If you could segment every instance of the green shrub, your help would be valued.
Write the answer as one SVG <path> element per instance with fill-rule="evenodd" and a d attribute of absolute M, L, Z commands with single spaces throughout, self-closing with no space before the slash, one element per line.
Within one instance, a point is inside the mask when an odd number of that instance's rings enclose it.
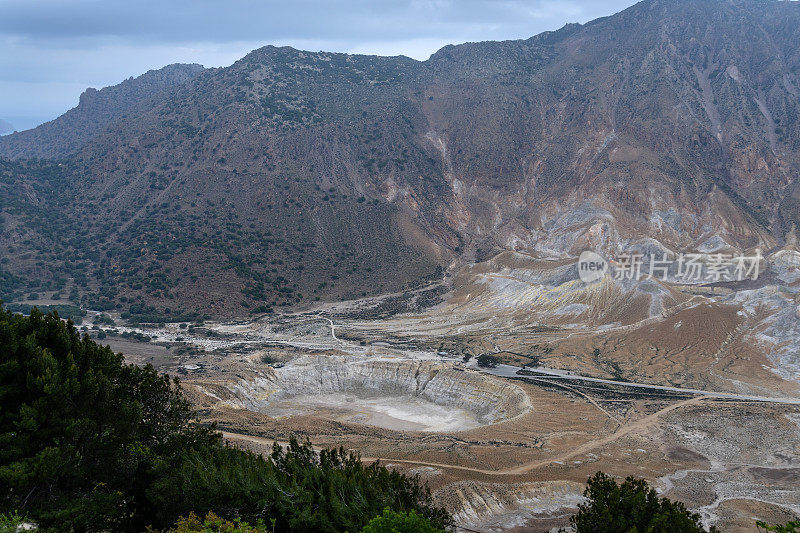
<path fill-rule="evenodd" d="M 0 513 L 0 533 L 17 533 L 23 525 L 27 523 L 25 518 L 15 511 L 7 514 Z M 36 527 L 25 529 L 28 531 L 35 531 Z"/>
<path fill-rule="evenodd" d="M 770 525 L 762 521 L 757 521 L 756 525 L 759 532 L 762 528 L 766 531 L 780 533 L 796 533 L 800 532 L 800 521 L 791 521 L 784 524 Z"/>
<path fill-rule="evenodd" d="M 387 508 L 382 515 L 377 517 L 370 521 L 368 525 L 363 528 L 362 533 L 444 533 L 444 531 L 435 527 L 427 518 L 418 514 L 413 510 L 407 513 L 403 512 L 398 513 Z"/>
<path fill-rule="evenodd" d="M 100 314 L 96 316 L 94 320 L 96 323 L 108 325 L 113 326 L 117 324 L 115 322 L 108 314 L 104 313 L 100 313 Z"/>
<path fill-rule="evenodd" d="M 589 479 L 584 495 L 587 501 L 579 505 L 579 512 L 571 518 L 571 524 L 578 533 L 609 533 L 632 532 L 669 533 L 702 533 L 706 532 L 701 523 L 699 515 L 689 512 L 681 502 L 673 502 L 665 498 L 659 498 L 655 490 L 650 487 L 645 480 L 628 477 L 620 486 L 613 478 L 599 471 L 595 476 Z M 717 531 L 712 527 L 711 532 Z"/>
<path fill-rule="evenodd" d="M 238 518 L 233 521 L 226 520 L 218 516 L 214 513 L 210 512 L 202 519 L 192 512 L 191 512 L 187 518 L 183 517 L 179 518 L 174 527 L 168 530 L 168 533 L 268 533 L 271 529 L 267 529 L 262 521 L 252 526 Z"/>
<path fill-rule="evenodd" d="M 495 356 L 488 354 L 482 354 L 478 356 L 477 361 L 478 366 L 486 368 L 495 368 L 499 362 Z"/>

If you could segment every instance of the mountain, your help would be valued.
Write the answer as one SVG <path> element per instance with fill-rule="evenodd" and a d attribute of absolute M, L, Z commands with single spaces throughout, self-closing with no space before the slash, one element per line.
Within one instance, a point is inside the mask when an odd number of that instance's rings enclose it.
<path fill-rule="evenodd" d="M 542 257 L 569 257 L 589 247 L 612 252 L 637 244 L 686 251 L 774 249 L 800 218 L 799 164 L 800 4 L 761 0 L 646 0 L 618 14 L 523 40 L 447 46 L 423 63 L 402 57 L 357 56 L 271 47 L 259 48 L 227 68 L 207 70 L 151 98 L 128 117 L 106 118 L 94 137 L 52 150 L 60 156 L 77 149 L 62 165 L 61 179 L 46 178 L 64 206 L 59 215 L 72 230 L 55 247 L 81 255 L 77 262 L 50 250 L 20 252 L 18 235 L 5 232 L 0 246 L 13 246 L 6 268 L 17 276 L 38 264 L 53 265 L 83 282 L 78 291 L 92 302 L 158 312 L 204 308 L 214 315 L 233 315 L 316 299 L 351 297 L 410 288 L 507 249 Z M 27 153 L 17 133 L 17 152 L 0 140 L 4 155 Z M 49 124 L 53 136 L 67 134 L 61 118 Z"/>
<path fill-rule="evenodd" d="M 191 79 L 205 69 L 199 64 L 172 64 L 157 70 L 152 70 L 136 78 L 132 77 L 117 85 L 98 90 L 91 87 L 81 94 L 78 106 L 68 111 L 56 119 L 29 130 L 18 132 L 0 139 L 0 157 L 13 158 L 40 158 L 61 159 L 75 152 L 98 135 L 116 120 L 128 118 L 133 120 L 151 98 L 157 97 Z"/>

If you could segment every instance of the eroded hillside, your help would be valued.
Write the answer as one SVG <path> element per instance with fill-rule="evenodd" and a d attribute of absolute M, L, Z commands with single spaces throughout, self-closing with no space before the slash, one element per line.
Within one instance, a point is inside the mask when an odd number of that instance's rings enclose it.
<path fill-rule="evenodd" d="M 54 249 L 69 249 L 86 275 L 76 277 L 75 267 L 53 259 L 52 248 L 13 245 L 27 239 L 12 211 L 3 244 L 7 272 L 36 284 L 23 270 L 30 262 L 66 268 L 76 283 L 45 283 L 44 290 L 75 289 L 86 304 L 126 309 L 143 318 L 164 314 L 183 317 L 192 308 L 217 316 L 240 316 L 313 300 L 349 298 L 412 288 L 506 249 L 561 259 L 591 248 L 613 253 L 654 238 L 664 250 L 710 252 L 775 248 L 797 222 L 798 114 L 800 8 L 794 2 L 647 0 L 617 15 L 518 41 L 477 43 L 444 47 L 427 61 L 314 52 L 266 46 L 226 68 L 204 71 L 153 100 L 134 117 L 120 117 L 70 157 L 60 182 L 58 216 L 70 226 Z M 43 289 L 23 282 L 3 293 L 19 300 L 23 290 Z"/>

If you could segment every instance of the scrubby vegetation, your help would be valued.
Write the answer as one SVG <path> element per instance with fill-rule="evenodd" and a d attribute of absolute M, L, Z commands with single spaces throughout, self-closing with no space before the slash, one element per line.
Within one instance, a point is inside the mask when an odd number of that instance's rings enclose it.
<path fill-rule="evenodd" d="M 16 512 L 5 514 L 0 512 L 0 533 L 16 533 L 26 524 L 25 519 Z"/>
<path fill-rule="evenodd" d="M 771 525 L 761 521 L 757 521 L 756 524 L 759 531 L 762 529 L 769 532 L 782 533 L 795 533 L 800 532 L 800 520 L 795 520 L 782 524 Z"/>
<path fill-rule="evenodd" d="M 402 533 L 406 532 L 423 533 L 444 533 L 443 530 L 434 527 L 428 519 L 412 510 L 407 513 L 399 513 L 386 508 L 382 515 L 375 518 L 362 530 L 362 533 Z"/>
<path fill-rule="evenodd" d="M 273 530 L 274 522 L 268 530 L 263 520 L 252 526 L 238 518 L 233 521 L 227 520 L 218 516 L 214 512 L 210 512 L 202 519 L 194 513 L 190 513 L 188 517 L 181 517 L 177 522 L 173 528 L 169 529 L 167 533 L 266 533 Z"/>
<path fill-rule="evenodd" d="M 0 309 L 0 513 L 19 512 L 46 529 L 57 531 L 141 531 L 150 526 L 161 529 L 173 527 L 178 519 L 193 512 L 208 519 L 211 510 L 227 521 L 241 520 L 253 524 L 275 522 L 275 531 L 337 532 L 358 531 L 386 508 L 399 512 L 415 511 L 440 529 L 450 521 L 445 512 L 433 506 L 429 492 L 415 479 L 376 464 L 364 465 L 358 456 L 343 449 L 315 452 L 311 446 L 292 440 L 286 450 L 276 445 L 269 458 L 226 446 L 214 428 L 198 426 L 178 381 L 159 374 L 150 366 L 124 365 L 122 356 L 80 334 L 71 323 L 62 321 L 55 312 L 45 315 L 36 309 L 27 317 Z"/>
<path fill-rule="evenodd" d="M 485 368 L 495 368 L 498 364 L 499 360 L 495 356 L 488 354 L 482 354 L 478 356 L 477 361 L 478 366 Z"/>
<path fill-rule="evenodd" d="M 255 315 L 333 295 L 343 296 L 368 287 L 381 290 L 379 268 L 391 261 L 397 251 L 389 245 L 394 231 L 384 223 L 388 216 L 387 208 L 332 187 L 323 188 L 307 176 L 309 169 L 285 169 L 271 179 L 259 178 L 259 200 L 244 204 L 213 187 L 203 192 L 195 190 L 163 200 L 142 196 L 127 208 L 117 209 L 108 194 L 85 201 L 86 195 L 75 192 L 88 170 L 80 165 L 0 160 L 0 298 L 21 306 L 18 311 L 27 312 L 34 300 L 53 298 L 66 307 L 119 312 L 122 319 L 134 323 L 179 322 L 203 319 L 196 309 L 218 314 L 224 310 L 240 315 Z M 135 174 L 158 190 L 176 180 L 182 165 L 162 163 L 157 170 Z M 360 228 L 347 226 L 343 221 L 355 216 L 372 230 L 366 240 L 357 236 Z M 433 264 L 416 265 L 409 263 L 415 279 L 422 273 L 433 274 Z M 216 292 L 214 286 L 229 283 L 237 290 Z M 320 223 L 326 228 L 326 237 L 321 240 L 318 234 Z M 59 309 L 61 317 L 78 317 Z M 59 212 L 58 224 L 53 224 L 53 212 Z M 124 186 L 134 178 L 125 173 Z M 323 220 L 317 220 L 321 203 Z"/>
<path fill-rule="evenodd" d="M 588 480 L 588 485 L 584 493 L 586 502 L 579 505 L 579 512 L 571 518 L 571 524 L 577 533 L 609 533 L 632 532 L 669 533 L 703 533 L 707 531 L 701 524 L 699 515 L 689 512 L 681 502 L 673 502 L 666 498 L 659 498 L 655 490 L 649 486 L 645 480 L 628 477 L 621 485 L 605 473 L 599 472 Z M 711 533 L 716 531 L 712 526 Z"/>

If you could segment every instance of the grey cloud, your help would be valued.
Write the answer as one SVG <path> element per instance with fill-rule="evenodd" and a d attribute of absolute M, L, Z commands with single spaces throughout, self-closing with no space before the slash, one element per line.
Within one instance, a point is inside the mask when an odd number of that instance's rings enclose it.
<path fill-rule="evenodd" d="M 101 35 L 164 42 L 227 41 L 299 38 L 312 39 L 393 38 L 408 39 L 457 32 L 479 32 L 501 38 L 510 32 L 530 35 L 546 29 L 539 26 L 568 16 L 577 19 L 605 15 L 630 5 L 630 1 L 611 0 L 604 2 L 585 0 L 552 1 L 548 0 L 407 0 L 403 1 L 367 0 L 336 2 L 321 0 L 302 0 L 291 2 L 259 2 L 251 0 L 210 1 L 206 0 L 141 1 L 55 0 L 6 0 L 0 4 L 0 33 L 35 38 L 82 38 Z"/>

